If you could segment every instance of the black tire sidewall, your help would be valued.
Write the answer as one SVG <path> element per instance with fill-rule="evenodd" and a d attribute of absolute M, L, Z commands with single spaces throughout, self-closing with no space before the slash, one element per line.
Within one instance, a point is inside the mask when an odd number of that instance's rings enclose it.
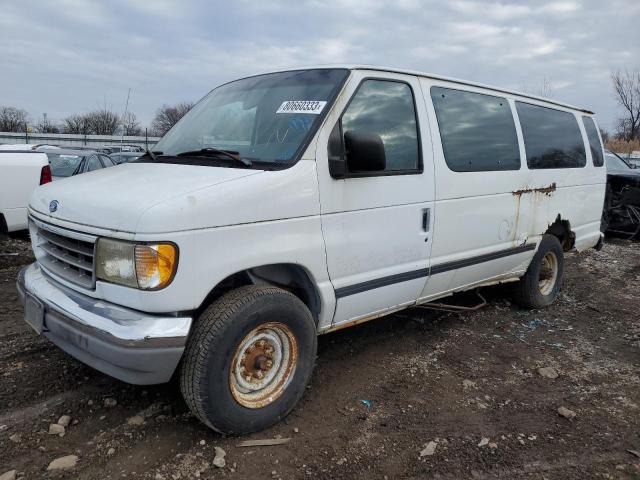
<path fill-rule="evenodd" d="M 222 334 L 209 344 L 210 350 L 207 354 L 206 375 L 201 386 L 210 402 L 204 406 L 205 415 L 215 429 L 228 434 L 241 434 L 261 430 L 284 418 L 291 410 L 302 396 L 314 366 L 316 354 L 316 331 L 313 319 L 303 303 L 288 293 L 259 296 L 247 305 L 232 313 L 232 321 L 227 324 Z M 257 327 L 268 322 L 279 322 L 289 327 L 298 342 L 298 360 L 293 376 L 282 395 L 272 403 L 262 408 L 254 409 L 245 407 L 239 404 L 232 395 L 229 383 L 229 373 L 236 349 L 248 333 Z"/>
<path fill-rule="evenodd" d="M 534 291 L 532 293 L 535 298 L 537 304 L 541 306 L 548 306 L 557 298 L 562 284 L 564 271 L 564 253 L 561 245 L 559 241 L 555 236 L 549 235 L 545 235 L 540 244 L 529 269 L 528 275 L 530 275 L 530 283 L 531 287 Z M 545 296 L 539 291 L 538 282 L 543 259 L 550 251 L 555 254 L 558 264 L 558 270 L 555 283 L 551 292 Z"/>

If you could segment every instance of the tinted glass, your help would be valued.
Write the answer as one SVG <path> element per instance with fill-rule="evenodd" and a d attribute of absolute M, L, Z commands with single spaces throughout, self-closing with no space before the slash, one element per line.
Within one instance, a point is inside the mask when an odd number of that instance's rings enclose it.
<path fill-rule="evenodd" d="M 499 97 L 439 87 L 431 87 L 431 94 L 439 127 L 445 161 L 451 170 L 459 172 L 509 170 L 518 170 L 520 166 L 520 157 L 516 129 L 512 113 L 508 101 Z"/>
<path fill-rule="evenodd" d="M 585 167 L 586 163 L 586 153 L 581 133 L 575 116 L 571 113 L 520 102 L 516 102 L 517 110 L 523 134 L 528 167 L 534 169 L 573 168 Z"/>
<path fill-rule="evenodd" d="M 625 161 L 616 155 L 612 153 L 608 153 L 605 155 L 606 161 L 606 167 L 608 171 L 621 171 L 627 173 L 631 168 Z"/>
<path fill-rule="evenodd" d="M 342 128 L 343 134 L 350 131 L 378 135 L 382 140 L 385 150 L 387 171 L 417 170 L 419 165 L 419 148 L 416 117 L 412 90 L 407 84 L 398 82 L 377 80 L 366 80 L 361 84 L 342 117 Z"/>
<path fill-rule="evenodd" d="M 94 156 L 89 157 L 86 169 L 87 173 L 88 172 L 94 171 L 102 168 L 102 166 L 97 157 L 98 156 L 92 155 Z"/>
<path fill-rule="evenodd" d="M 78 167 L 83 157 L 76 155 L 46 153 L 48 157 L 52 174 L 55 177 L 68 177 L 72 176 Z"/>
<path fill-rule="evenodd" d="M 115 165 L 114 161 L 108 156 L 104 155 L 101 155 L 100 157 L 105 168 L 110 167 Z"/>
<path fill-rule="evenodd" d="M 313 133 L 326 112 L 330 109 L 332 99 L 348 74 L 346 69 L 317 69 L 276 73 L 242 79 L 221 86 L 215 89 L 193 107 L 154 147 L 154 151 L 160 151 L 165 156 L 172 156 L 180 153 L 209 148 L 237 151 L 242 157 L 258 162 L 291 162 Z M 210 160 L 215 166 L 215 158 Z"/>
<path fill-rule="evenodd" d="M 601 144 L 597 129 L 594 122 L 592 118 L 584 116 L 582 117 L 589 144 L 594 166 L 603 166 L 604 162 L 602 145 Z"/>

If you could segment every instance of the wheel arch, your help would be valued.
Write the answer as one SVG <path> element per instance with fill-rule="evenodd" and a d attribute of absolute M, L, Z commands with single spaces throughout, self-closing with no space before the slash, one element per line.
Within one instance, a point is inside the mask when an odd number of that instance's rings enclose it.
<path fill-rule="evenodd" d="M 560 214 L 558 214 L 554 222 L 550 224 L 546 231 L 543 233 L 555 236 L 560 242 L 564 251 L 566 252 L 570 250 L 574 247 L 576 235 L 572 230 L 569 220 L 565 219 L 562 219 Z"/>
<path fill-rule="evenodd" d="M 215 285 L 209 292 L 196 311 L 197 316 L 212 303 L 226 293 L 242 286 L 249 285 L 272 285 L 290 292 L 297 296 L 309 309 L 317 325 L 319 320 L 322 307 L 319 291 L 309 271 L 301 265 L 290 263 L 277 263 L 251 267 L 229 275 Z"/>

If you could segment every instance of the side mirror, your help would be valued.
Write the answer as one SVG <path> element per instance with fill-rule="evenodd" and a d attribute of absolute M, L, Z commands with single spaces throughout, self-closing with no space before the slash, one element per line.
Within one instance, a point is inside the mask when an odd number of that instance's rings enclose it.
<path fill-rule="evenodd" d="M 386 167 L 386 157 L 383 142 L 380 135 L 353 131 L 347 131 L 344 135 L 346 154 L 346 161 L 349 172 L 360 172 L 383 171 Z"/>

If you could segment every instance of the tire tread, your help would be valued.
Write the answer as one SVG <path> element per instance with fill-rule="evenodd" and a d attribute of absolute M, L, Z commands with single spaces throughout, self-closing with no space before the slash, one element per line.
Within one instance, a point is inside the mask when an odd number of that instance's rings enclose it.
<path fill-rule="evenodd" d="M 301 302 L 294 294 L 275 286 L 249 285 L 228 292 L 212 303 L 198 318 L 191 335 L 189 342 L 190 351 L 185 355 L 180 376 L 180 388 L 187 405 L 197 418 L 210 428 L 220 433 L 225 433 L 212 424 L 206 412 L 207 399 L 206 384 L 208 356 L 212 351 L 214 346 L 221 342 L 227 327 L 233 320 L 236 313 L 260 297 L 271 295 L 289 296 L 292 300 Z M 197 354 L 193 355 L 193 348 L 197 349 Z"/>

